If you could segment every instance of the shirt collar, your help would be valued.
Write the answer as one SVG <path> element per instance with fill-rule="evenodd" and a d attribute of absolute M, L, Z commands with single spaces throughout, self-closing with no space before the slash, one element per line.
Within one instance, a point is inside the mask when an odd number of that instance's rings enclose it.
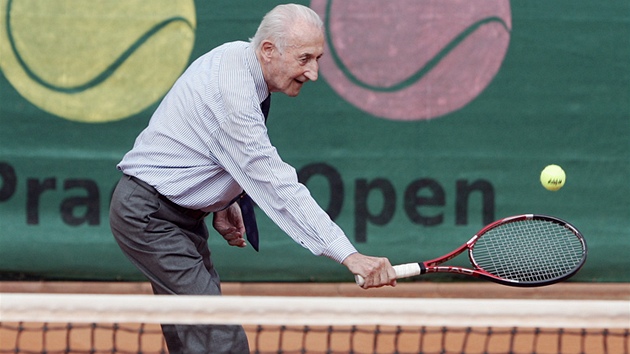
<path fill-rule="evenodd" d="M 247 64 L 252 74 L 258 96 L 259 100 L 259 103 L 265 100 L 270 94 L 267 83 L 265 81 L 261 65 L 256 56 L 255 52 L 250 44 L 246 49 Z"/>

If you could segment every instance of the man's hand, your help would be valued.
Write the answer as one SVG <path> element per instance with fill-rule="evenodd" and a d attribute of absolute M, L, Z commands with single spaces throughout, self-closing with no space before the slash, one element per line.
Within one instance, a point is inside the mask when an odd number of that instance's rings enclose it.
<path fill-rule="evenodd" d="M 231 246 L 246 247 L 247 243 L 243 237 L 245 233 L 245 229 L 241 212 L 239 205 L 235 202 L 229 208 L 214 213 L 213 222 L 213 226 Z"/>
<path fill-rule="evenodd" d="M 396 274 L 392 266 L 387 258 L 366 256 L 359 253 L 354 253 L 347 257 L 342 264 L 346 266 L 353 274 L 362 276 L 365 281 L 361 288 L 365 289 L 370 288 L 381 287 L 386 285 L 395 286 L 396 284 Z"/>

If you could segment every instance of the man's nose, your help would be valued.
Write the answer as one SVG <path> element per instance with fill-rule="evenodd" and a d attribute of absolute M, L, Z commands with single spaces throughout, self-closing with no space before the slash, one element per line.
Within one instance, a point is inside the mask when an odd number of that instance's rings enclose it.
<path fill-rule="evenodd" d="M 311 81 L 316 81 L 318 78 L 318 72 L 319 66 L 317 61 L 314 61 L 308 65 L 307 71 L 303 74 Z"/>

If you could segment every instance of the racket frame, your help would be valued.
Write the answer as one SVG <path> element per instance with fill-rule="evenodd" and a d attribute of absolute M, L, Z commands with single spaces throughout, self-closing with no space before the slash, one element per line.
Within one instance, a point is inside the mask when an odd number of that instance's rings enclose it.
<path fill-rule="evenodd" d="M 405 264 L 394 266 L 398 277 L 401 278 L 430 273 L 451 273 L 462 274 L 475 277 L 482 278 L 504 285 L 519 287 L 532 287 L 543 286 L 553 284 L 567 279 L 574 275 L 585 263 L 587 252 L 586 243 L 582 234 L 572 225 L 565 221 L 558 218 L 545 215 L 535 214 L 524 214 L 504 218 L 487 225 L 476 234 L 467 242 L 451 252 L 434 259 L 422 262 Z M 559 277 L 554 278 L 542 281 L 530 282 L 522 282 L 515 280 L 505 279 L 492 274 L 480 268 L 477 264 L 473 256 L 472 251 L 475 244 L 479 238 L 489 231 L 501 225 L 508 223 L 526 220 L 541 219 L 559 224 L 569 229 L 581 241 L 584 254 L 580 263 L 571 271 Z M 458 256 L 468 249 L 468 254 L 470 261 L 474 268 L 472 269 L 458 266 L 444 265 L 440 265 Z"/>

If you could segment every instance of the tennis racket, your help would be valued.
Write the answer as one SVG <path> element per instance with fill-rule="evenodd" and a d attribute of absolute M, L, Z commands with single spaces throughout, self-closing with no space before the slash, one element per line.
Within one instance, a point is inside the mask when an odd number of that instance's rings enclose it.
<path fill-rule="evenodd" d="M 573 226 L 567 222 L 551 216 L 527 214 L 509 217 L 493 222 L 482 229 L 466 243 L 444 256 L 424 262 L 403 264 L 394 266 L 398 279 L 429 273 L 457 273 L 486 279 L 500 284 L 519 287 L 532 287 L 548 285 L 568 279 L 576 273 L 584 264 L 587 256 L 587 247 L 583 235 Z M 469 258 L 473 268 L 469 269 L 456 266 L 441 265 L 462 253 L 468 249 Z M 360 276 L 355 277 L 357 285 L 363 285 L 364 279 Z"/>

